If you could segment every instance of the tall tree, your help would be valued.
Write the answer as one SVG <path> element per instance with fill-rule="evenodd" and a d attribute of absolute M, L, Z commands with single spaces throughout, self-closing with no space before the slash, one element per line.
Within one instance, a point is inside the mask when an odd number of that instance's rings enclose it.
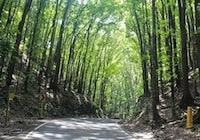
<path fill-rule="evenodd" d="M 56 48 L 55 56 L 54 57 L 56 65 L 55 71 L 53 84 L 54 86 L 54 90 L 57 90 L 58 82 L 60 71 L 61 56 L 62 54 L 61 55 L 62 47 L 63 35 L 65 26 L 66 26 L 68 18 L 67 20 L 67 14 L 71 5 L 72 5 L 73 0 L 68 0 L 66 4 L 66 7 L 65 7 L 62 19 L 61 28 L 60 26 L 59 36 Z"/>
<path fill-rule="evenodd" d="M 193 99 L 190 92 L 189 88 L 188 75 L 189 70 L 188 69 L 188 59 L 187 42 L 187 37 L 186 22 L 185 15 L 186 5 L 186 1 L 184 0 L 178 0 L 179 14 L 179 19 L 181 35 L 181 47 L 182 45 L 181 51 L 182 61 L 181 59 L 182 65 L 182 81 L 183 95 L 181 100 L 180 105 L 182 108 L 186 108 L 188 105 L 192 105 L 193 103 Z"/>
<path fill-rule="evenodd" d="M 169 66 L 170 82 L 171 93 L 172 105 L 172 117 L 175 118 L 175 96 L 174 98 L 175 91 L 175 87 L 174 72 L 174 66 L 173 57 L 175 57 L 174 55 L 174 51 L 177 51 L 173 49 L 176 47 L 172 47 L 176 45 L 176 40 L 174 40 L 175 38 L 173 32 L 174 34 L 175 21 L 172 11 L 172 9 L 170 5 L 168 5 L 168 10 L 169 26 L 170 30 L 171 28 L 168 39 L 169 54 L 168 58 L 169 56 Z M 169 4 L 169 1 L 168 2 Z"/>
<path fill-rule="evenodd" d="M 52 71 L 53 63 L 53 48 L 55 44 L 56 30 L 57 26 L 56 22 L 57 22 L 58 15 L 59 1 L 60 0 L 56 0 L 56 3 L 54 13 L 54 17 L 53 15 L 51 30 L 52 30 L 51 33 L 50 41 L 48 42 L 50 42 L 50 46 L 49 51 L 47 63 L 45 74 L 46 78 L 46 85 L 48 81 L 50 84 L 54 84 L 52 83 L 53 79 L 50 77 L 52 76 L 52 72 L 50 71 Z M 62 0 L 60 3 L 61 5 Z"/>
<path fill-rule="evenodd" d="M 6 0 L 4 0 L 1 2 L 0 9 L 0 20 L 3 12 L 3 9 L 6 3 Z"/>
<path fill-rule="evenodd" d="M 35 21 L 33 27 L 32 34 L 29 36 L 31 36 L 28 44 L 29 46 L 29 51 L 28 49 L 29 55 L 28 53 L 29 59 L 29 60 L 26 72 L 26 76 L 24 84 L 24 92 L 27 93 L 28 93 L 28 86 L 31 70 L 31 65 L 33 56 L 33 52 L 36 45 L 37 40 L 36 38 L 38 34 L 38 32 L 40 29 L 38 27 L 40 19 L 41 13 L 42 13 L 42 9 L 44 9 L 44 2 L 45 1 L 41 0 L 38 3 L 38 8 L 37 12 L 35 16 Z"/>
<path fill-rule="evenodd" d="M 195 46 L 196 44 L 194 51 L 195 49 L 195 56 L 197 61 L 196 64 L 199 69 L 199 78 L 200 76 L 200 40 L 199 42 L 200 34 L 200 2 L 199 0 L 195 0 L 195 12 L 196 26 L 196 31 L 195 42 Z"/>
<path fill-rule="evenodd" d="M 15 65 L 17 62 L 18 58 L 19 48 L 22 37 L 22 33 L 24 25 L 26 18 L 31 6 L 32 2 L 32 0 L 26 0 L 24 7 L 24 10 L 22 15 L 21 20 L 18 25 L 18 28 L 16 38 L 14 45 L 14 49 L 12 51 L 11 58 L 8 66 L 7 73 L 6 85 L 9 86 L 11 85 L 12 75 L 14 72 Z"/>
<path fill-rule="evenodd" d="M 153 122 L 154 120 L 155 124 L 159 124 L 161 120 L 160 116 L 159 115 L 157 110 L 157 106 L 158 102 L 157 97 L 159 93 L 158 88 L 158 77 L 157 68 L 158 70 L 157 61 L 157 48 L 156 44 L 157 46 L 156 39 L 157 41 L 156 32 L 156 4 L 155 6 L 156 0 L 152 0 L 152 39 L 151 56 L 151 84 L 152 100 Z"/>
<path fill-rule="evenodd" d="M 145 47 L 146 46 L 145 39 L 141 37 L 144 37 L 144 35 L 142 35 L 142 33 L 139 21 L 138 15 L 136 11 L 137 10 L 134 10 L 134 14 L 136 22 L 137 28 L 138 40 L 140 44 L 141 61 L 142 65 L 143 81 L 143 88 L 145 96 L 149 96 L 150 95 L 149 91 L 148 82 L 148 77 L 147 62 L 147 55 Z M 146 27 L 142 28 L 145 30 Z M 146 16 L 145 18 L 147 18 Z"/>

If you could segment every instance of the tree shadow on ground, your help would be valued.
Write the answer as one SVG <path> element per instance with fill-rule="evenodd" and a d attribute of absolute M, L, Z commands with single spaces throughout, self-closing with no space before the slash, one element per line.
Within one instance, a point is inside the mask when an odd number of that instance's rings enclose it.
<path fill-rule="evenodd" d="M 95 118 L 91 119 L 83 118 L 82 119 L 70 118 L 72 119 L 55 120 L 49 123 L 30 133 L 29 134 L 26 138 L 26 140 L 42 140 L 46 139 L 51 140 L 130 140 L 133 138 L 126 133 L 121 129 L 119 127 L 116 123 L 116 120 L 104 119 L 99 119 Z"/>

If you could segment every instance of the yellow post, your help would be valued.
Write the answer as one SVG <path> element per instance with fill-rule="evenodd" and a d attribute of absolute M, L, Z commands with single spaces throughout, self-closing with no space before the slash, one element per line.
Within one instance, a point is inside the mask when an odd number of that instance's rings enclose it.
<path fill-rule="evenodd" d="M 8 92 L 7 95 L 8 93 L 7 98 L 7 104 L 5 118 L 5 123 L 4 124 L 6 128 L 8 125 L 9 120 L 10 116 L 9 118 L 10 106 L 10 102 L 14 99 L 15 95 L 15 86 L 14 85 L 10 85 L 9 88 Z"/>
<path fill-rule="evenodd" d="M 189 106 L 187 108 L 187 115 L 186 124 L 186 128 L 189 129 L 193 127 L 193 121 L 192 108 L 193 107 Z"/>
<path fill-rule="evenodd" d="M 42 93 L 39 95 L 40 105 L 40 118 L 43 119 L 44 117 L 44 106 L 46 98 L 46 94 Z"/>
<path fill-rule="evenodd" d="M 44 101 L 41 101 L 40 104 L 40 118 L 43 119 L 44 115 Z"/>

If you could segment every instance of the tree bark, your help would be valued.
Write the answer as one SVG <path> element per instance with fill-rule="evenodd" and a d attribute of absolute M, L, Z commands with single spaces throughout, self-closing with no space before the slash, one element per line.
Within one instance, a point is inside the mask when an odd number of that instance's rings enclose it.
<path fill-rule="evenodd" d="M 35 45 L 38 29 L 39 22 L 39 18 L 41 14 L 44 3 L 43 2 L 45 1 L 41 0 L 39 2 L 39 6 L 37 12 L 35 16 L 35 20 L 32 33 L 30 36 L 33 36 L 29 38 L 32 40 L 30 40 L 29 51 L 29 59 L 28 66 L 26 72 L 26 76 L 24 84 L 24 93 L 28 93 L 28 88 L 30 76 L 31 70 L 32 61 L 33 55 L 32 57 L 33 53 L 33 52 Z"/>
<path fill-rule="evenodd" d="M 68 0 L 66 4 L 66 7 L 65 7 L 62 19 L 61 28 L 60 26 L 59 36 L 56 48 L 55 57 L 54 56 L 56 65 L 54 79 L 53 84 L 53 88 L 54 90 L 58 90 L 58 82 L 60 71 L 61 55 L 62 44 L 63 38 L 64 28 L 66 24 L 67 19 L 65 18 L 67 18 L 67 14 L 70 7 L 72 3 L 72 0 Z"/>
<path fill-rule="evenodd" d="M 197 60 L 196 64 L 199 70 L 199 78 L 200 76 L 200 40 L 199 42 L 200 36 L 200 0 L 195 0 L 195 13 L 196 25 L 196 29 L 195 44 L 195 50 L 194 48 L 195 52 L 196 60 Z"/>
<path fill-rule="evenodd" d="M 81 69 L 80 74 L 81 72 L 79 81 L 78 86 L 78 93 L 84 94 L 83 86 L 85 81 L 84 80 L 85 75 L 87 74 L 85 70 L 86 68 L 86 58 L 89 51 L 89 43 L 90 39 L 89 41 L 90 37 L 90 34 L 92 26 L 92 21 L 89 25 L 85 35 L 86 42 L 86 46 L 85 50 L 86 49 L 84 54 L 82 63 L 81 67 L 82 65 Z"/>
<path fill-rule="evenodd" d="M 174 46 L 173 41 L 173 36 L 172 38 L 173 34 L 172 36 L 173 31 L 173 25 L 175 21 L 173 18 L 173 14 L 172 11 L 171 6 L 168 6 L 168 11 L 169 23 L 169 27 L 172 31 L 172 33 L 170 30 L 168 43 L 169 47 L 168 45 L 169 49 L 169 65 L 170 69 L 169 67 L 170 81 L 171 94 L 171 98 L 172 104 L 171 102 L 172 108 L 172 118 L 176 119 L 175 118 L 176 116 L 175 109 L 175 99 L 174 95 L 175 91 L 174 82 L 174 66 L 173 59 L 174 53 L 173 44 Z"/>
<path fill-rule="evenodd" d="M 4 5 L 5 7 L 6 0 L 3 0 L 0 6 L 0 20 L 3 12 Z"/>
<path fill-rule="evenodd" d="M 24 25 L 26 18 L 31 6 L 32 2 L 32 0 L 26 0 L 23 13 L 21 20 L 18 25 L 18 27 L 16 39 L 14 44 L 14 48 L 12 52 L 11 58 L 8 66 L 7 72 L 6 85 L 9 86 L 11 85 L 12 75 L 14 72 L 15 65 L 17 61 L 18 57 L 19 47 L 22 37 L 22 33 Z"/>
<path fill-rule="evenodd" d="M 150 96 L 148 84 L 148 74 L 147 67 L 147 63 L 146 56 L 147 58 L 146 49 L 145 51 L 143 40 L 145 40 L 141 37 L 143 36 L 142 34 L 140 25 L 137 13 L 135 12 L 137 11 L 134 11 L 134 15 L 136 20 L 137 29 L 137 33 L 138 39 L 140 46 L 140 52 L 142 67 L 143 84 L 143 87 L 144 95 L 148 97 L 149 96 Z"/>
<path fill-rule="evenodd" d="M 188 73 L 188 59 L 187 54 L 188 56 L 187 45 L 187 36 L 186 23 L 185 16 L 186 4 L 185 0 L 178 0 L 179 14 L 180 27 L 181 33 L 181 43 L 182 49 L 181 47 L 182 64 L 182 81 L 183 95 L 180 103 L 180 107 L 185 109 L 188 107 L 186 106 L 192 105 L 194 101 L 189 90 Z"/>
<path fill-rule="evenodd" d="M 158 89 L 158 82 L 157 65 L 157 53 L 156 36 L 156 8 L 155 4 L 156 0 L 152 0 L 152 40 L 151 57 L 151 84 L 152 100 L 152 110 L 153 120 L 156 125 L 160 124 L 161 120 L 160 122 L 160 117 L 158 113 L 157 107 L 158 101 L 157 102 L 157 97 L 159 93 L 157 92 L 160 92 L 156 89 Z"/>
<path fill-rule="evenodd" d="M 54 16 L 52 22 L 51 31 L 52 29 L 51 33 L 50 42 L 49 54 L 48 56 L 47 67 L 45 72 L 46 80 L 46 85 L 49 81 L 50 85 L 52 85 L 52 78 L 53 80 L 52 75 L 52 74 L 51 70 L 52 72 L 53 58 L 53 49 L 55 42 L 54 44 L 55 40 L 56 30 L 57 25 L 56 22 L 58 14 L 59 2 L 59 0 L 56 0 L 56 6 Z"/>

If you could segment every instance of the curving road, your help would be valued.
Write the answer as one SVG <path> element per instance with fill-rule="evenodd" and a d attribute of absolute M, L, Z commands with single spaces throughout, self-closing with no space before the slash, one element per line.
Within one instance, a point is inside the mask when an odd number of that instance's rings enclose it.
<path fill-rule="evenodd" d="M 66 118 L 68 119 L 54 120 L 53 120 L 38 127 L 33 131 L 28 134 L 25 139 L 26 140 L 134 140 L 128 134 L 119 127 L 116 120 L 107 119 L 87 118 Z"/>

